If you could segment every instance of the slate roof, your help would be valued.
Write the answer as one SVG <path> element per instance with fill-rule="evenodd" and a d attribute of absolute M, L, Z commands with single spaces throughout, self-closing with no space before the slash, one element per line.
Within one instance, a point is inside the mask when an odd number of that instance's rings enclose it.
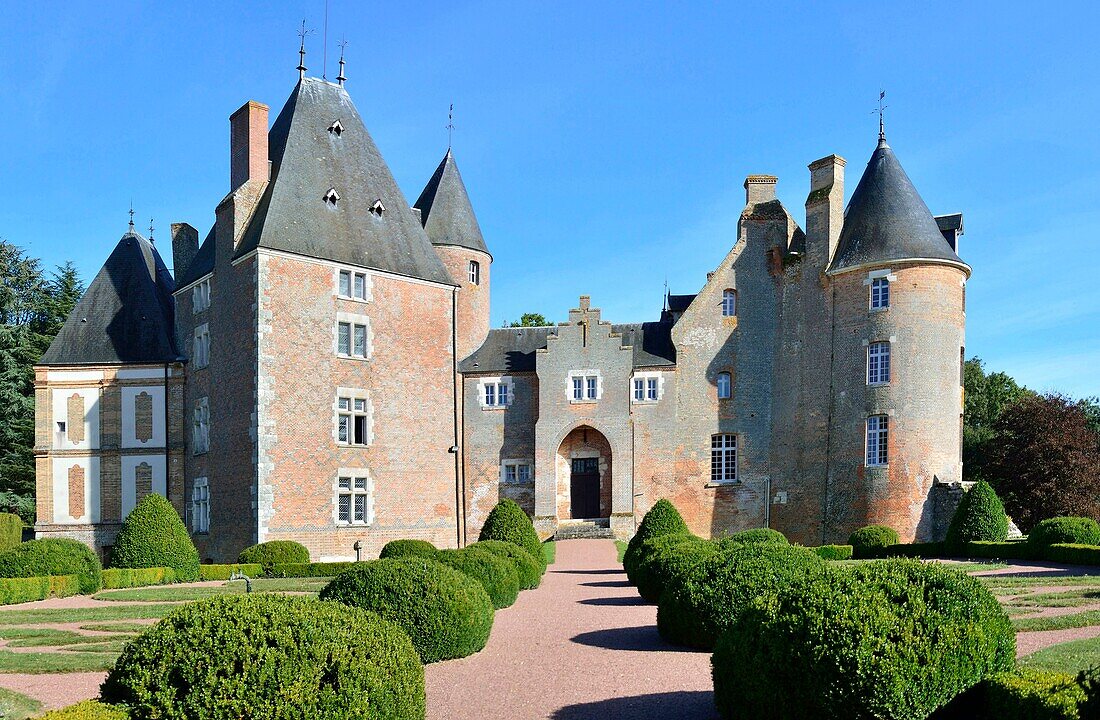
<path fill-rule="evenodd" d="M 259 247 L 367 267 L 429 281 L 454 285 L 363 123 L 345 88 L 318 78 L 303 78 L 297 85 L 269 132 L 269 156 L 272 162 L 271 179 L 239 244 L 235 257 L 240 257 Z M 334 206 L 322 198 L 333 188 L 340 198 Z M 380 216 L 371 211 L 377 200 L 386 208 Z M 328 129 L 338 120 L 342 130 L 338 134 Z"/>
<path fill-rule="evenodd" d="M 830 273 L 863 265 L 911 258 L 953 263 L 969 270 L 943 237 L 934 218 L 885 140 L 881 140 L 873 153 L 848 205 L 836 252 L 829 268 Z"/>
<path fill-rule="evenodd" d="M 668 297 L 668 308 L 670 312 L 677 313 L 681 313 L 685 312 L 697 295 L 696 294 L 684 295 L 674 295 L 670 294 Z"/>
<path fill-rule="evenodd" d="M 464 373 L 495 373 L 534 372 L 536 368 L 535 351 L 546 348 L 548 336 L 557 334 L 557 326 L 551 327 L 492 329 L 483 344 L 473 353 L 459 363 L 459 372 Z M 633 346 L 633 367 L 655 367 L 675 365 L 675 349 L 671 337 L 672 322 L 653 322 L 612 325 L 612 332 L 621 334 L 623 346 Z"/>
<path fill-rule="evenodd" d="M 174 321 L 173 279 L 155 247 L 138 233 L 131 231 L 124 235 L 69 316 L 38 365 L 88 365 L 134 363 L 170 363 L 184 360 L 176 343 Z"/>
<path fill-rule="evenodd" d="M 962 213 L 951 214 L 935 216 L 935 220 L 941 233 L 948 231 L 958 231 L 959 234 L 963 234 L 963 217 Z"/>
<path fill-rule="evenodd" d="M 422 223 L 430 241 L 435 245 L 450 245 L 468 248 L 489 254 L 464 184 L 450 148 L 413 206 L 420 210 Z"/>

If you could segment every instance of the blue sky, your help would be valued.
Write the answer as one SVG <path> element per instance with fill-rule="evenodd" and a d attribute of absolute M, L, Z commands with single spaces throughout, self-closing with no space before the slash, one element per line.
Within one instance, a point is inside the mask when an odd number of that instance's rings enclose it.
<path fill-rule="evenodd" d="M 583 292 L 616 323 L 656 318 L 666 278 L 673 292 L 695 292 L 733 243 L 748 173 L 778 174 L 780 198 L 801 223 L 810 162 L 832 152 L 847 158 L 849 197 L 876 142 L 877 121 L 872 112 L 880 86 L 887 90 L 887 133 L 894 149 L 933 212 L 965 212 L 962 255 L 975 269 L 968 291 L 968 352 L 1039 390 L 1058 389 L 1077 396 L 1100 394 L 1100 267 L 1097 234 L 1100 229 L 1100 56 L 1094 40 L 1100 9 L 1087 3 L 561 3 L 467 2 L 373 3 L 330 0 L 328 77 L 336 76 L 337 39 L 347 37 L 347 87 L 408 199 L 414 200 L 446 149 L 447 104 L 455 103 L 455 153 L 494 258 L 492 325 L 534 310 L 560 321 Z M 166 252 L 169 223 L 186 220 L 205 233 L 228 186 L 228 114 L 251 98 L 280 109 L 296 81 L 298 23 L 317 29 L 307 40 L 309 74 L 322 72 L 324 2 L 222 2 L 7 4 L 0 90 L 5 111 L 0 141 L 0 234 L 52 265 L 71 258 L 89 280 L 124 230 L 131 198 L 143 228 L 153 216 Z"/>

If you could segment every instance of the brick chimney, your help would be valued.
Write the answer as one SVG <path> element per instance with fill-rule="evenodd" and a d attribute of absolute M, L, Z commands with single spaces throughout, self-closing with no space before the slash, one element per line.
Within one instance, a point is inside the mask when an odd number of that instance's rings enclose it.
<path fill-rule="evenodd" d="M 835 253 L 844 219 L 844 168 L 847 161 L 834 154 L 811 163 L 808 167 L 811 175 L 810 192 L 806 201 L 806 260 L 809 267 L 823 273 Z"/>
<path fill-rule="evenodd" d="M 249 101 L 230 116 L 231 134 L 231 192 L 250 180 L 268 181 L 269 177 L 268 134 L 268 106 L 254 101 Z"/>
<path fill-rule="evenodd" d="M 770 175 L 749 175 L 744 182 L 744 186 L 746 190 L 746 205 L 754 205 L 760 203 L 769 202 L 776 199 L 776 187 L 777 177 Z"/>
<path fill-rule="evenodd" d="M 196 229 L 187 223 L 173 223 L 171 227 L 173 266 L 173 275 L 177 280 L 186 273 L 198 250 L 198 233 Z"/>

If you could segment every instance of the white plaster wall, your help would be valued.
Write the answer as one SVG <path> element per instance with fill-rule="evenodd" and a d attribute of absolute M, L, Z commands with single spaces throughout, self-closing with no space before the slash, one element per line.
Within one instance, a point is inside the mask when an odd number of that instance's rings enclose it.
<path fill-rule="evenodd" d="M 140 387 L 122 387 L 122 448 L 152 448 L 165 446 L 165 420 L 164 413 L 165 391 L 163 386 L 144 386 Z M 136 419 L 135 398 L 142 392 L 149 394 L 152 398 L 153 435 L 147 442 L 141 442 L 136 436 Z"/>
<path fill-rule="evenodd" d="M 150 464 L 152 471 L 152 492 L 166 496 L 166 484 L 165 461 L 164 454 L 158 455 L 130 455 L 121 457 L 121 503 L 122 519 L 126 517 L 136 504 L 136 468 L 143 463 Z"/>
<path fill-rule="evenodd" d="M 52 459 L 53 506 L 54 510 L 53 522 L 60 524 L 77 524 L 98 523 L 100 519 L 100 462 L 98 457 L 66 457 Z M 76 465 L 84 468 L 85 496 L 85 515 L 74 517 L 69 514 L 69 470 Z"/>
<path fill-rule="evenodd" d="M 53 441 L 53 449 L 79 449 L 90 450 L 99 448 L 99 426 L 100 410 L 99 406 L 100 392 L 98 387 L 77 388 L 54 388 L 52 399 L 54 421 L 51 430 Z M 57 421 L 68 422 L 67 400 L 76 393 L 84 398 L 84 440 L 78 444 L 71 441 L 71 428 L 67 426 L 65 434 L 61 434 L 58 430 Z"/>

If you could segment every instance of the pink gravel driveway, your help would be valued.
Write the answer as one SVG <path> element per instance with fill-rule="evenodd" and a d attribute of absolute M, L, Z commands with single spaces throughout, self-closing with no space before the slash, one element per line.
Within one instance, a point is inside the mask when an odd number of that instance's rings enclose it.
<path fill-rule="evenodd" d="M 639 720 L 688 718 L 699 720 L 717 718 L 713 703 L 709 653 L 689 651 L 663 642 L 656 631 L 656 606 L 645 604 L 627 582 L 613 543 L 607 540 L 571 540 L 557 543 L 557 562 L 549 568 L 539 589 L 523 592 L 514 606 L 497 612 L 490 641 L 482 652 L 467 658 L 430 665 L 426 667 L 428 719 L 451 720 L 455 718 L 506 719 L 551 718 L 561 720 L 624 718 Z"/>

